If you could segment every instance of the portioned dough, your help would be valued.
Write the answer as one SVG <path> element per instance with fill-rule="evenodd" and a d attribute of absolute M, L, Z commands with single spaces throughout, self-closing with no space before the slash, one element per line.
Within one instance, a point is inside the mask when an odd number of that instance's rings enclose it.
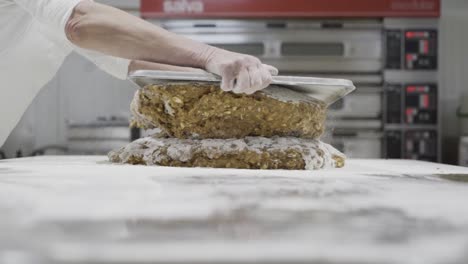
<path fill-rule="evenodd" d="M 290 169 L 311 170 L 344 166 L 345 156 L 331 146 L 318 140 L 324 129 L 326 114 L 326 105 L 307 96 L 281 87 L 271 86 L 252 95 L 238 94 L 221 91 L 219 84 L 209 83 L 175 82 L 171 83 L 149 85 L 139 90 L 132 101 L 133 125 L 147 129 L 158 128 L 162 130 L 163 137 L 152 136 L 139 139 L 120 149 L 109 153 L 109 160 L 118 163 L 186 167 L 240 168 L 251 169 Z"/>
<path fill-rule="evenodd" d="M 248 136 L 259 136 L 268 137 L 279 136 L 307 138 L 318 138 L 324 131 L 324 126 L 326 115 L 326 106 L 321 102 L 307 96 L 282 87 L 271 86 L 252 95 L 238 94 L 223 91 L 219 88 L 219 84 L 209 83 L 193 83 L 175 82 L 171 83 L 149 85 L 139 90 L 136 94 L 131 107 L 133 115 L 133 125 L 142 128 L 153 128 L 158 127 L 171 137 L 200 139 L 213 138 L 242 138 Z"/>
<path fill-rule="evenodd" d="M 275 137 L 271 138 L 259 137 L 248 137 L 241 139 L 186 139 L 146 137 L 139 139 L 120 149 L 109 153 L 109 158 L 112 162 L 134 164 L 185 167 L 239 168 L 252 169 L 284 169 L 311 170 L 344 166 L 345 156 L 331 146 L 318 140 L 312 139 L 303 139 L 291 137 Z"/>

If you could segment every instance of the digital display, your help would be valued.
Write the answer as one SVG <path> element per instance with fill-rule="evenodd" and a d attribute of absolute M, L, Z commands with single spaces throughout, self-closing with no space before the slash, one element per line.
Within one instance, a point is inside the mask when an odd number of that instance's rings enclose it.
<path fill-rule="evenodd" d="M 432 70 L 437 69 L 437 31 L 433 30 L 413 30 L 405 32 L 405 45 L 404 50 L 405 64 L 405 68 L 409 70 Z"/>
<path fill-rule="evenodd" d="M 404 158 L 409 159 L 413 159 L 430 161 L 435 162 L 437 161 L 438 143 L 438 137 L 436 131 L 426 130 L 417 130 L 413 131 L 408 131 L 405 133 L 404 146 Z"/>
<path fill-rule="evenodd" d="M 414 85 L 406 85 L 405 92 L 405 122 L 408 124 L 437 124 L 437 86 L 433 84 L 418 85 L 416 84 Z"/>

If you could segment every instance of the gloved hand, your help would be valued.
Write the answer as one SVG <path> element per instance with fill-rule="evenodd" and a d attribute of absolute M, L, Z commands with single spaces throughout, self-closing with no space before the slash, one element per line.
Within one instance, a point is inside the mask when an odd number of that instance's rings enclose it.
<path fill-rule="evenodd" d="M 235 93 L 239 93 L 252 94 L 259 90 L 266 88 L 272 82 L 272 75 L 278 75 L 278 70 L 272 66 L 260 63 L 262 62 L 255 57 L 251 56 L 227 51 L 221 49 L 213 48 L 207 57 L 206 62 L 205 69 L 210 72 L 222 76 L 221 88 L 225 91 L 232 91 Z"/>

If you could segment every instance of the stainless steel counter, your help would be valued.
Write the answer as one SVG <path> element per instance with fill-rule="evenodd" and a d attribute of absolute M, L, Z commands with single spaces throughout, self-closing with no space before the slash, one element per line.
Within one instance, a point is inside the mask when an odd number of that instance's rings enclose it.
<path fill-rule="evenodd" d="M 88 157 L 43 157 L 0 161 L 0 263 L 267 263 L 468 263 L 468 182 L 468 168 L 413 161 L 350 160 L 345 168 L 320 171 L 272 171 L 149 167 L 108 164 L 103 156 Z"/>

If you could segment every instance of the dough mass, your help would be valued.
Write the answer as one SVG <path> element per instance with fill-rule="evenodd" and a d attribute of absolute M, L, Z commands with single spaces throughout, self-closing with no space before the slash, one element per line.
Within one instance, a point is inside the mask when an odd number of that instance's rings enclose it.
<path fill-rule="evenodd" d="M 318 140 L 325 130 L 326 108 L 325 104 L 303 94 L 281 87 L 271 86 L 252 95 L 238 94 L 222 91 L 216 83 L 197 83 L 175 82 L 171 83 L 149 85 L 137 91 L 131 105 L 133 117 L 131 125 L 146 129 L 159 128 L 163 134 L 139 139 L 118 150 L 109 153 L 109 158 L 112 162 L 134 164 L 185 167 L 237 168 L 250 169 L 283 169 L 310 170 L 344 166 L 345 156 L 331 146 Z"/>
<path fill-rule="evenodd" d="M 324 104 L 302 94 L 286 89 L 272 86 L 253 95 L 237 94 L 222 91 L 218 85 L 207 83 L 173 83 L 162 85 L 150 85 L 138 91 L 132 105 L 132 111 L 134 115 L 134 126 L 146 128 L 160 127 L 169 137 L 184 138 L 197 138 L 201 139 L 212 138 L 242 138 L 248 136 L 261 136 L 265 137 L 280 136 L 291 136 L 305 138 L 318 138 L 324 131 L 324 123 L 326 116 L 326 108 Z"/>
<path fill-rule="evenodd" d="M 342 167 L 344 163 L 344 156 L 332 147 L 318 140 L 282 137 L 265 138 L 261 137 L 249 137 L 242 139 L 205 139 L 201 140 L 193 139 L 159 138 L 148 137 L 137 140 L 122 148 L 109 154 L 111 162 L 135 164 L 186 167 L 240 168 L 247 169 L 294 169 L 298 170 L 309 169 L 309 170 L 334 167 Z"/>

